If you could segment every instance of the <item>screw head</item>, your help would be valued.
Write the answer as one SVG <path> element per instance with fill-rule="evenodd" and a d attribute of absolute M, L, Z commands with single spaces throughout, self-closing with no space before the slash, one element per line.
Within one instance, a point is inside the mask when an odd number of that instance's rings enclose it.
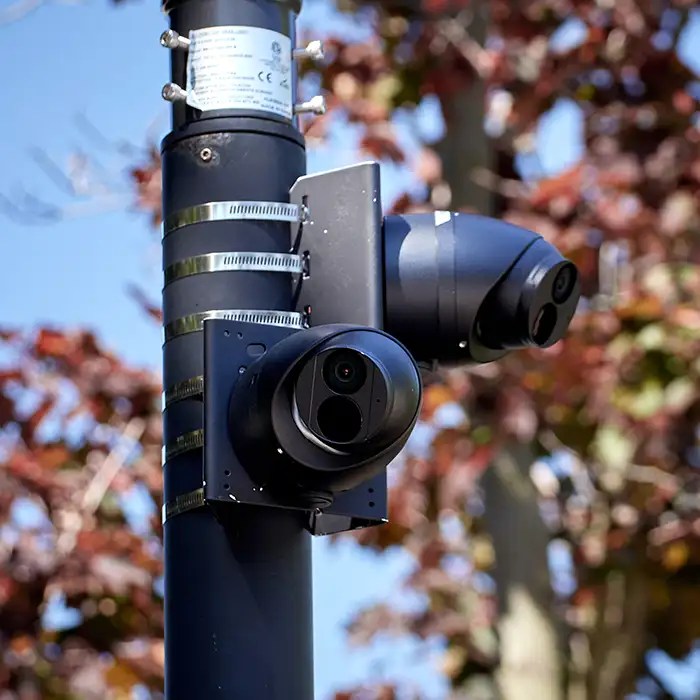
<path fill-rule="evenodd" d="M 202 161 L 207 162 L 211 161 L 213 154 L 211 149 L 207 147 L 204 147 L 200 152 L 200 157 Z"/>
<path fill-rule="evenodd" d="M 166 83 L 163 87 L 162 92 L 162 96 L 164 100 L 171 102 L 186 101 L 187 95 L 186 91 L 179 86 L 173 83 Z"/>
<path fill-rule="evenodd" d="M 170 29 L 163 32 L 160 37 L 160 43 L 163 47 L 168 48 L 172 48 L 172 45 L 175 40 L 174 34 L 173 30 Z"/>
<path fill-rule="evenodd" d="M 323 60 L 325 56 L 324 55 L 324 46 L 322 41 L 318 40 L 315 40 L 310 42 L 307 46 L 307 50 L 309 57 L 313 60 Z"/>
<path fill-rule="evenodd" d="M 318 115 L 322 115 L 326 113 L 327 109 L 327 105 L 325 97 L 321 95 L 318 95 L 311 98 L 309 102 L 311 109 L 314 113 Z"/>

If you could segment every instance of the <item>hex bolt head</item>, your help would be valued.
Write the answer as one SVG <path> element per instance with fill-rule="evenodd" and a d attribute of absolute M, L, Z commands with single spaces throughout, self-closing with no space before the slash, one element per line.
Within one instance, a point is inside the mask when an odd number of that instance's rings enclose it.
<path fill-rule="evenodd" d="M 321 40 L 315 40 L 308 43 L 306 47 L 293 50 L 293 58 L 297 60 L 305 60 L 320 61 L 325 57 L 323 43 Z"/>
<path fill-rule="evenodd" d="M 171 82 L 165 84 L 162 89 L 162 98 L 169 102 L 177 102 L 186 101 L 187 97 L 187 92 L 177 84 Z"/>
<path fill-rule="evenodd" d="M 170 29 L 163 32 L 160 38 L 160 42 L 163 47 L 174 50 L 177 49 L 188 49 L 190 45 L 190 40 L 180 35 L 172 29 Z"/>
<path fill-rule="evenodd" d="M 294 114 L 300 114 L 311 113 L 319 115 L 325 114 L 327 110 L 327 104 L 324 96 L 318 95 L 305 102 L 295 105 L 294 110 Z"/>

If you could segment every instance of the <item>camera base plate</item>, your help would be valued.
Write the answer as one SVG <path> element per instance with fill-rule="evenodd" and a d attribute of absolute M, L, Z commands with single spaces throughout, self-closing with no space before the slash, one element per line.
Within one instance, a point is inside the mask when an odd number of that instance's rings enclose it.
<path fill-rule="evenodd" d="M 228 425 L 229 405 L 233 389 L 248 365 L 277 343 L 289 335 L 303 330 L 219 319 L 206 319 L 204 323 L 204 479 L 203 499 L 223 521 L 226 517 L 222 509 L 235 507 L 240 504 L 306 511 L 308 515 L 307 529 L 314 535 L 325 535 L 379 525 L 388 521 L 386 472 L 381 473 L 352 489 L 336 495 L 330 506 L 312 510 L 308 504 L 301 502 L 291 494 L 286 502 L 278 493 L 274 496 L 253 481 L 237 457 L 230 439 Z"/>

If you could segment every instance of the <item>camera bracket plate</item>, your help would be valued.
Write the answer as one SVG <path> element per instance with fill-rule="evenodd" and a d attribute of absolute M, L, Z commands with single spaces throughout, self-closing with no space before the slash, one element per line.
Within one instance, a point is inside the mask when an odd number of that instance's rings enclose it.
<path fill-rule="evenodd" d="M 291 202 L 301 208 L 306 207 L 310 218 L 300 226 L 297 238 L 293 243 L 293 253 L 301 253 L 309 265 L 303 275 L 297 275 L 298 292 L 296 309 L 305 313 L 310 306 L 309 322 L 312 326 L 340 323 L 383 329 L 384 317 L 384 261 L 382 231 L 382 209 L 380 185 L 380 167 L 377 162 L 370 161 L 302 177 L 295 182 L 290 191 Z"/>
<path fill-rule="evenodd" d="M 352 489 L 337 495 L 331 505 L 321 510 L 309 511 L 307 505 L 299 503 L 290 495 L 289 501 L 281 501 L 278 493 L 273 500 L 270 493 L 257 485 L 237 458 L 230 440 L 228 426 L 229 403 L 233 389 L 246 367 L 268 349 L 289 335 L 304 330 L 219 319 L 205 319 L 204 324 L 204 475 L 203 498 L 221 520 L 225 520 L 228 510 L 241 504 L 308 511 L 308 530 L 314 535 L 325 535 L 383 524 L 388 518 L 386 476 L 383 472 Z"/>

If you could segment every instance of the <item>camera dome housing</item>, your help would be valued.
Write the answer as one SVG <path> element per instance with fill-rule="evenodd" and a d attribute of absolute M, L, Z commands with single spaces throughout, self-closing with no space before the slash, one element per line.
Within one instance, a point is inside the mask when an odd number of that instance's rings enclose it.
<path fill-rule="evenodd" d="M 405 347 L 385 332 L 359 326 L 325 325 L 294 333 L 276 344 L 250 366 L 242 376 L 232 394 L 229 412 L 229 431 L 236 454 L 254 481 L 267 489 L 292 489 L 298 492 L 338 493 L 350 489 L 384 469 L 402 449 L 418 418 L 422 390 L 418 367 Z"/>
<path fill-rule="evenodd" d="M 575 312 L 580 295 L 579 273 L 576 267 L 540 236 L 532 231 L 484 216 L 445 212 L 388 217 L 384 221 L 385 285 L 385 329 L 407 346 L 416 359 L 432 366 L 491 362 L 500 359 L 512 350 L 529 346 L 550 347 L 564 336 Z"/>

